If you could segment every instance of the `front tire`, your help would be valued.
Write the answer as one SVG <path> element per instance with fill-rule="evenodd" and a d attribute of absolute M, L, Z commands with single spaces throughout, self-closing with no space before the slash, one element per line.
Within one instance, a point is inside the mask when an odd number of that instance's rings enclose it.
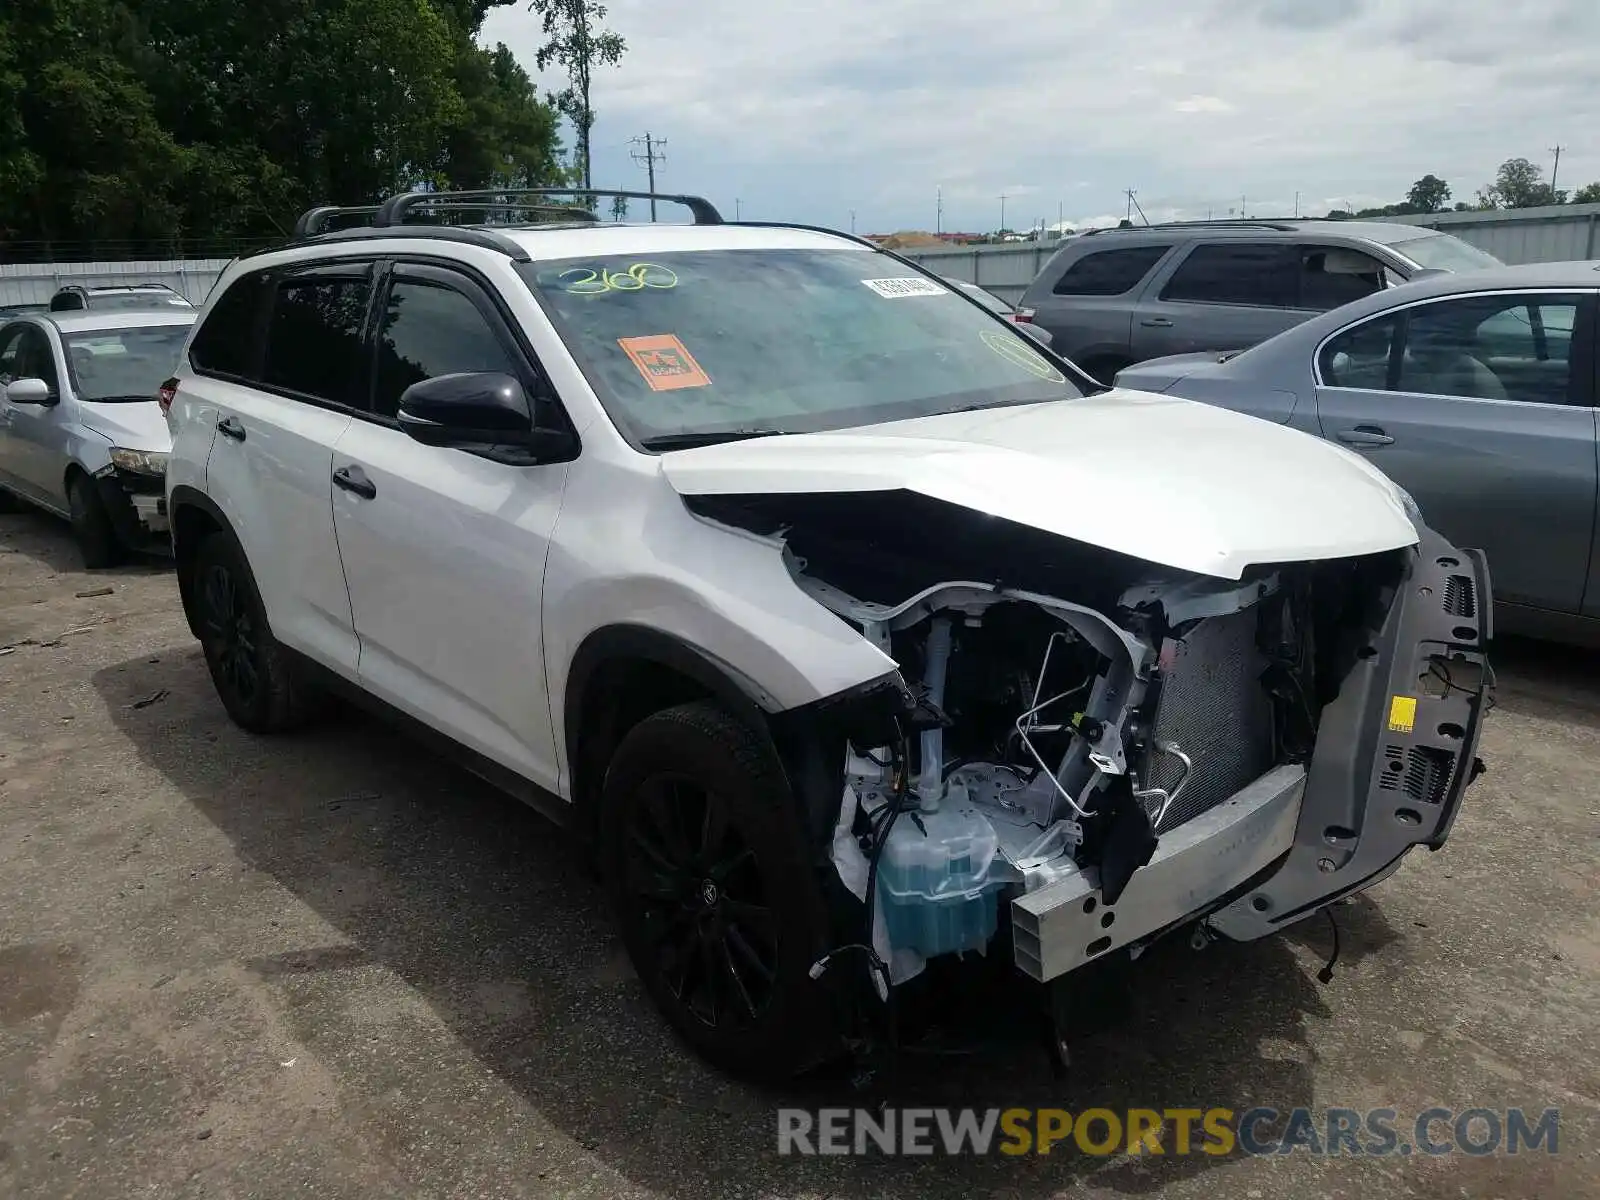
<path fill-rule="evenodd" d="M 68 483 L 67 489 L 71 525 L 86 569 L 93 570 L 116 566 L 122 557 L 122 548 L 103 500 L 91 479 L 85 475 L 75 474 Z"/>
<path fill-rule="evenodd" d="M 290 658 L 271 633 L 262 601 L 245 556 L 235 540 L 223 532 L 208 534 L 197 548 L 192 569 L 201 645 L 216 691 L 234 722 L 252 733 L 281 733 L 303 725 L 316 710 L 317 693 L 296 676 Z"/>
<path fill-rule="evenodd" d="M 706 1061 L 730 1074 L 763 1079 L 786 1079 L 821 1057 L 827 1006 L 808 970 L 825 948 L 826 919 L 818 883 L 787 784 L 769 741 L 712 703 L 690 703 L 652 715 L 626 734 L 609 767 L 602 794 L 601 850 L 607 893 L 627 951 L 648 994 L 680 1036 Z"/>

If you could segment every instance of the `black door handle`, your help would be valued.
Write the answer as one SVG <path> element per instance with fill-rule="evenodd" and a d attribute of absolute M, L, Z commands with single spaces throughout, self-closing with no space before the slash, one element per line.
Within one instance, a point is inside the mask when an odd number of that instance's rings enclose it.
<path fill-rule="evenodd" d="M 1141 319 L 1140 325 L 1147 327 L 1170 328 L 1172 325 L 1172 321 L 1164 317 L 1153 317 Z"/>
<path fill-rule="evenodd" d="M 216 426 L 218 432 L 232 440 L 242 442 L 246 437 L 246 431 L 244 427 L 236 418 L 229 416 L 219 421 Z"/>
<path fill-rule="evenodd" d="M 352 465 L 336 469 L 332 476 L 333 483 L 340 488 L 366 499 L 374 499 L 378 490 L 360 467 Z"/>

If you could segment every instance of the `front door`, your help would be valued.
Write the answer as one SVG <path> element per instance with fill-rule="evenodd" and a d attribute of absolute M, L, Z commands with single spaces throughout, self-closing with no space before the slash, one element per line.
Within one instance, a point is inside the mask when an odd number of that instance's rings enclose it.
<path fill-rule="evenodd" d="M 70 405 L 61 385 L 62 377 L 50 338 L 42 326 L 29 322 L 10 327 L 0 348 L 0 384 L 24 378 L 41 378 L 51 390 L 53 400 L 48 404 L 17 404 L 0 396 L 0 472 L 17 492 L 58 510 L 65 511 L 66 428 Z"/>
<path fill-rule="evenodd" d="M 335 448 L 332 509 L 360 647 L 359 676 L 364 689 L 546 789 L 557 790 L 558 770 L 543 659 L 541 598 L 544 569 L 568 474 L 566 465 L 521 466 L 495 462 L 463 450 L 422 445 L 401 432 L 394 420 L 403 389 L 420 380 L 454 372 L 493 371 L 520 377 L 532 391 L 538 386 L 535 368 L 481 286 L 457 272 L 434 266 L 400 264 L 394 271 L 380 309 L 370 414 L 353 422 Z"/>
<path fill-rule="evenodd" d="M 1575 614 L 1583 602 L 1596 509 L 1597 479 L 1594 395 L 1594 292 L 1568 291 L 1455 297 L 1428 302 L 1362 322 L 1328 340 L 1318 358 L 1318 413 L 1322 434 L 1360 452 L 1414 496 L 1428 524 L 1458 545 L 1485 550 L 1497 599 Z"/>

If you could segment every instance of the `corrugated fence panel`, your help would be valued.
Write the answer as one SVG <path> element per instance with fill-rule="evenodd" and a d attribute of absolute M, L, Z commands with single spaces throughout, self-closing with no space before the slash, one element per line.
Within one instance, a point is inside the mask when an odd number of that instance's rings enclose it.
<path fill-rule="evenodd" d="M 214 259 L 187 260 L 34 264 L 0 264 L 0 306 L 46 303 L 61 286 L 71 283 L 86 286 L 124 285 L 142 283 L 161 283 L 173 288 L 197 305 L 202 303 L 230 260 Z"/>

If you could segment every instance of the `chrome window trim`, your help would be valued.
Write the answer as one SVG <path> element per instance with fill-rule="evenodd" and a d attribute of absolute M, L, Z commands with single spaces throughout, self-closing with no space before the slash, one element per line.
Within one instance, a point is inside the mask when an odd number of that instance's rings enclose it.
<path fill-rule="evenodd" d="M 1570 285 L 1539 287 L 1498 288 L 1425 297 L 1394 305 L 1345 325 L 1325 336 L 1313 348 L 1311 363 L 1314 386 L 1319 389 L 1367 392 L 1386 389 L 1352 388 L 1324 382 L 1321 371 L 1321 361 L 1324 350 L 1331 341 L 1364 325 L 1388 318 L 1413 308 L 1452 301 L 1498 296 L 1559 295 L 1593 296 L 1600 293 L 1600 287 L 1582 287 Z M 1427 395 L 1448 395 L 1429 393 L 1396 392 L 1390 394 Z M 1460 399 L 1474 399 L 1470 397 L 1448 397 Z"/>

